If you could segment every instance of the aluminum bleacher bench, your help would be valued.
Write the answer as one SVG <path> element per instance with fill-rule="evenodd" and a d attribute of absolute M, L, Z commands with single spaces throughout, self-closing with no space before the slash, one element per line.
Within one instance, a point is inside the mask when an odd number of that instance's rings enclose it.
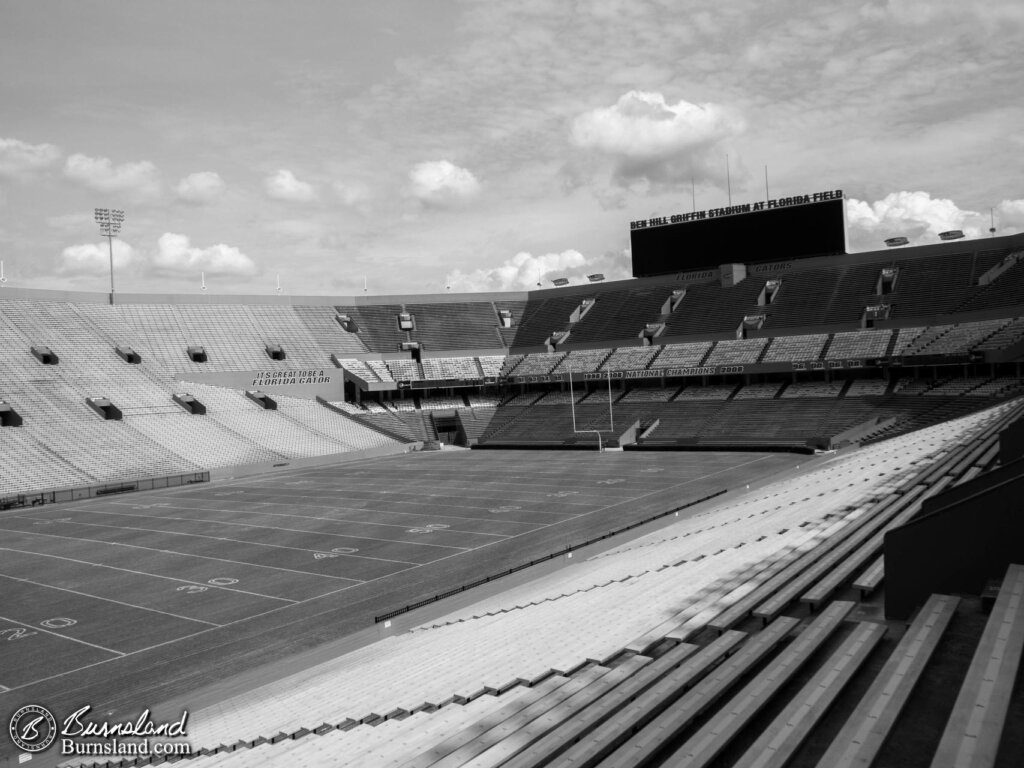
<path fill-rule="evenodd" d="M 556 755 L 572 746 L 584 735 L 598 727 L 606 720 L 692 656 L 699 648 L 694 644 L 681 643 L 624 679 L 586 708 L 578 711 L 569 719 L 563 721 L 554 729 L 503 765 L 503 768 L 529 768 L 549 763 Z M 745 636 L 741 633 L 734 633 L 730 645 L 725 643 L 718 646 L 718 653 L 723 656 L 730 652 Z M 705 653 L 705 669 L 717 660 L 709 653 Z"/>
<path fill-rule="evenodd" d="M 475 758 L 472 764 L 480 766 L 504 764 L 509 759 L 521 753 L 565 721 L 569 721 L 624 680 L 638 672 L 651 662 L 650 656 L 633 655 L 623 663 L 560 702 L 540 716 L 525 724 L 519 723 L 505 728 L 507 735 Z"/>
<path fill-rule="evenodd" d="M 827 550 L 836 545 L 841 538 L 837 536 L 826 539 L 809 551 L 805 550 L 797 550 L 782 558 L 770 568 L 763 572 L 765 579 L 762 584 L 743 597 L 707 624 L 720 632 L 730 628 L 747 617 L 753 610 L 824 554 Z M 864 515 L 857 521 L 851 524 L 843 533 L 847 535 L 867 520 L 877 515 L 890 513 L 909 502 L 907 495 L 901 496 L 895 493 L 886 496 L 876 503 L 873 513 Z"/>
<path fill-rule="evenodd" d="M 862 601 L 876 589 L 884 579 L 885 568 L 884 567 L 884 556 L 879 556 L 853 583 L 854 588 L 859 590 Z"/>
<path fill-rule="evenodd" d="M 839 694 L 860 668 L 887 630 L 886 625 L 872 622 L 861 622 L 817 672 L 793 698 L 786 707 L 734 765 L 733 768 L 783 768 Z"/>
<path fill-rule="evenodd" d="M 722 596 L 718 610 L 707 619 L 707 626 L 722 632 L 748 616 L 752 607 L 781 583 L 779 579 L 791 578 L 785 575 L 794 564 L 800 561 L 824 539 L 835 524 L 830 521 L 824 520 L 809 528 L 806 535 L 778 551 L 775 555 L 774 560 L 766 558 L 767 565 L 759 569 L 755 563 L 745 570 L 743 579 L 737 588 Z M 730 603 L 729 599 L 737 592 L 741 595 Z M 720 605 L 728 605 L 723 610 Z"/>
<path fill-rule="evenodd" d="M 693 626 L 693 620 L 697 614 L 691 604 L 675 613 L 667 619 L 627 644 L 625 648 L 636 653 L 646 653 L 665 639 L 677 642 L 684 642 L 703 629 L 703 626 Z M 725 594 L 749 580 L 759 570 L 753 565 L 749 571 L 744 571 L 730 578 L 720 579 L 706 589 L 711 592 Z"/>
<path fill-rule="evenodd" d="M 662 685 L 656 686 L 602 726 L 599 733 L 590 735 L 554 761 L 553 766 L 579 768 L 597 765 L 608 766 L 636 766 L 661 749 L 665 742 L 672 738 L 710 707 L 734 685 L 737 680 L 781 644 L 799 622 L 796 618 L 782 617 L 763 631 L 752 637 L 733 655 L 686 692 L 678 688 L 669 696 L 659 696 Z"/>
<path fill-rule="evenodd" d="M 767 622 L 776 617 L 811 584 L 816 584 L 825 579 L 831 581 L 831 571 L 844 558 L 890 519 L 908 509 L 917 512 L 918 498 L 926 490 L 919 486 L 881 512 L 866 516 L 849 528 L 841 538 L 835 536 L 810 552 L 801 562 L 797 575 L 778 591 L 755 608 L 752 613 Z"/>
<path fill-rule="evenodd" d="M 1010 565 L 978 646 L 931 764 L 931 768 L 986 768 L 995 764 L 1002 732 L 1008 715 L 1011 696 L 1024 647 L 1024 565 Z"/>
<path fill-rule="evenodd" d="M 566 743 L 556 747 L 536 765 L 578 767 L 595 765 L 638 730 L 665 710 L 672 702 L 730 662 L 722 661 L 740 643 L 748 637 L 745 632 L 729 631 L 670 671 L 641 693 L 633 692 L 624 703 L 621 699 L 599 702 L 597 706 L 611 705 L 595 721 L 600 727 L 591 728 L 565 751 Z M 797 621 L 791 620 L 777 629 L 773 637 L 767 638 L 767 645 L 759 658 L 775 644 L 779 643 Z M 748 643 L 742 647 L 745 658 L 750 656 Z M 552 759 L 551 755 L 561 750 L 565 750 Z M 765 646 L 763 641 L 758 647 Z"/>
<path fill-rule="evenodd" d="M 573 677 L 564 685 L 531 703 L 514 714 L 484 730 L 474 725 L 466 729 L 470 738 L 457 748 L 442 757 L 426 764 L 438 768 L 455 768 L 474 758 L 544 714 L 610 672 L 609 668 L 598 665 L 594 665 Z"/>
<path fill-rule="evenodd" d="M 816 583 L 816 585 L 801 596 L 801 601 L 810 604 L 813 611 L 836 589 L 851 578 L 853 573 L 860 569 L 870 559 L 878 556 L 876 560 L 853 585 L 862 592 L 862 597 L 878 586 L 884 578 L 884 559 L 879 555 L 884 545 L 885 532 L 910 522 L 919 512 L 923 500 L 940 492 L 952 483 L 953 478 L 947 475 L 941 478 L 921 495 L 919 500 L 908 506 L 887 522 L 840 564 L 836 565 L 829 574 Z"/>
<path fill-rule="evenodd" d="M 415 757 L 402 764 L 404 768 L 426 768 L 472 740 L 475 735 L 497 725 L 506 719 L 513 716 L 530 705 L 569 683 L 571 679 L 558 675 L 554 675 L 546 679 L 524 695 L 516 697 L 508 704 L 474 724 L 475 733 L 468 729 L 461 731 L 423 751 L 419 752 Z"/>
<path fill-rule="evenodd" d="M 911 693 L 956 609 L 959 598 L 934 594 L 925 604 L 870 687 L 818 763 L 819 768 L 838 768 L 870 765 L 887 738 L 890 730 Z"/>
<path fill-rule="evenodd" d="M 708 766 L 718 755 L 797 672 L 832 634 L 855 607 L 855 602 L 844 601 L 833 603 L 799 634 L 797 638 L 760 673 L 729 700 L 712 719 L 707 722 L 667 759 L 667 765 L 693 767 Z"/>

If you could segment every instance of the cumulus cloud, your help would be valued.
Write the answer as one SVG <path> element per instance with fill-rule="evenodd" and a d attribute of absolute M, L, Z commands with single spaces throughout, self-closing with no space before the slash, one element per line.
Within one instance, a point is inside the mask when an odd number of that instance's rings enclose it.
<path fill-rule="evenodd" d="M 270 198 L 283 201 L 304 203 L 314 201 L 317 196 L 315 188 L 309 183 L 299 180 L 290 170 L 280 169 L 275 174 L 267 177 L 264 181 L 265 192 Z"/>
<path fill-rule="evenodd" d="M 453 290 L 464 292 L 530 290 L 539 287 L 551 287 L 550 281 L 557 277 L 569 277 L 571 282 L 585 282 L 585 273 L 594 267 L 578 250 L 571 249 L 556 253 L 536 255 L 521 251 L 498 267 L 477 269 L 467 273 L 457 269 L 447 275 L 446 282 Z"/>
<path fill-rule="evenodd" d="M 447 160 L 420 162 L 409 171 L 410 189 L 413 195 L 426 204 L 441 207 L 459 205 L 467 202 L 479 195 L 481 187 L 475 176 L 467 169 L 455 165 Z"/>
<path fill-rule="evenodd" d="M 982 6 L 961 3 L 957 0 L 886 0 L 880 4 L 867 3 L 861 6 L 860 13 L 864 18 L 874 20 L 894 21 L 911 26 L 924 26 L 933 23 L 955 21 L 962 24 L 965 18 L 970 18 L 980 22 L 989 27 L 1006 24 L 1019 26 L 1024 23 L 1024 9 L 1016 2 L 992 2 Z"/>
<path fill-rule="evenodd" d="M 51 216 L 46 217 L 47 226 L 68 234 L 94 231 L 96 226 L 94 219 L 94 215 L 91 213 L 74 213 Z"/>
<path fill-rule="evenodd" d="M 369 200 L 370 195 L 369 191 L 364 185 L 358 184 L 350 184 L 339 182 L 334 182 L 333 187 L 334 191 L 338 199 L 345 205 L 349 207 L 360 207 Z"/>
<path fill-rule="evenodd" d="M 613 181 L 620 185 L 643 184 L 669 184 L 693 178 L 698 181 L 717 180 L 722 176 L 720 145 L 744 130 L 743 120 L 730 109 L 712 103 L 694 104 L 682 100 L 670 105 L 661 93 L 634 90 L 622 95 L 614 105 L 595 109 L 577 116 L 571 124 L 570 140 L 576 147 L 610 159 L 613 164 Z"/>
<path fill-rule="evenodd" d="M 58 147 L 47 143 L 34 145 L 15 139 L 0 138 L 0 177 L 13 178 L 22 178 L 54 164 L 59 160 L 61 153 Z"/>
<path fill-rule="evenodd" d="M 105 192 L 131 192 L 152 197 L 160 192 L 159 174 L 155 165 L 148 161 L 129 163 L 114 166 L 111 160 L 105 157 L 94 158 L 81 154 L 73 154 L 67 158 L 63 172 L 69 179 L 95 190 Z"/>
<path fill-rule="evenodd" d="M 991 220 L 989 213 L 962 209 L 952 200 L 932 197 L 925 191 L 901 191 L 891 193 L 880 200 L 870 203 L 852 198 L 847 201 L 847 216 L 851 246 L 857 249 L 878 249 L 882 240 L 894 236 L 905 236 L 913 244 L 936 241 L 938 234 L 948 230 L 961 229 L 968 239 L 987 236 Z M 1024 200 L 1003 200 L 995 210 L 997 234 L 1012 234 L 1024 228 Z"/>
<path fill-rule="evenodd" d="M 110 250 L 107 241 L 96 244 L 82 244 L 70 246 L 63 250 L 59 259 L 58 271 L 62 274 L 103 274 L 109 272 L 110 264 Z M 137 253 L 130 245 L 118 239 L 113 239 L 113 259 L 115 271 L 129 266 L 137 261 Z"/>
<path fill-rule="evenodd" d="M 1014 200 L 1004 200 L 997 206 L 995 212 L 997 219 L 997 227 L 1011 229 L 1015 232 L 1024 231 L 1024 199 L 1018 199 Z M 1003 231 L 1002 234 L 1010 234 L 1010 231 Z"/>
<path fill-rule="evenodd" d="M 157 269 L 169 272 L 192 273 L 203 271 L 210 275 L 224 275 L 247 276 L 255 274 L 257 269 L 253 261 L 236 247 L 220 244 L 199 248 L 190 245 L 189 239 L 186 235 L 166 233 L 159 238 L 157 251 L 153 259 L 153 264 Z"/>
<path fill-rule="evenodd" d="M 191 174 L 181 179 L 175 189 L 176 196 L 183 202 L 200 205 L 211 203 L 218 199 L 223 193 L 227 186 L 217 172 L 205 171 Z"/>

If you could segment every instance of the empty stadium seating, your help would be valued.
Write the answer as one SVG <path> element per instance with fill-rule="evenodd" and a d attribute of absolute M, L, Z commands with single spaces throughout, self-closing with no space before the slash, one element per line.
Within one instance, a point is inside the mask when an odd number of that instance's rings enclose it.
<path fill-rule="evenodd" d="M 668 344 L 662 347 L 660 353 L 650 365 L 650 369 L 659 369 L 673 367 L 692 367 L 700 365 L 713 345 L 712 341 L 682 344 Z"/>
<path fill-rule="evenodd" d="M 748 364 L 757 362 L 761 355 L 769 339 L 763 338 L 718 341 L 706 361 L 705 365 L 721 365 Z"/>
<path fill-rule="evenodd" d="M 487 349 L 502 346 L 501 339 L 497 331 L 498 318 L 492 302 L 458 302 L 454 303 L 404 304 L 405 311 L 413 315 L 415 322 L 415 331 L 410 334 L 410 339 L 421 342 L 427 350 L 454 350 Z"/>
<path fill-rule="evenodd" d="M 773 338 L 770 345 L 763 358 L 763 362 L 802 361 L 818 360 L 828 338 L 828 334 L 813 334 L 815 335 L 785 336 Z"/>
<path fill-rule="evenodd" d="M 478 380 L 485 375 L 497 375 L 492 373 L 485 374 L 474 358 L 470 357 L 462 357 L 458 358 L 425 358 L 421 361 L 424 379 L 432 380 L 453 379 L 463 379 Z"/>
<path fill-rule="evenodd" d="M 778 695 L 792 716 L 774 716 L 759 727 L 782 754 L 791 754 L 823 714 L 808 707 L 820 690 L 810 685 L 784 686 L 805 664 L 833 699 L 854 675 L 860 675 L 861 706 L 848 711 L 820 765 L 836 765 L 853 743 L 860 754 L 877 750 L 949 620 L 956 601 L 935 597 L 888 655 L 891 663 L 865 671 L 864 658 L 884 638 L 885 625 L 848 622 L 854 603 L 830 602 L 804 627 L 796 617 L 772 618 L 764 630 L 731 631 L 729 624 L 777 594 L 791 593 L 814 574 L 814 565 L 856 545 L 912 507 L 893 507 L 900 489 L 916 488 L 914 499 L 961 455 L 957 447 L 985 433 L 1016 411 L 1004 406 L 842 456 L 807 476 L 778 481 L 591 557 L 304 671 L 198 712 L 189 739 L 198 747 L 234 746 L 196 762 L 280 759 L 274 749 L 286 750 L 289 760 L 307 759 L 348 743 L 356 754 L 412 765 L 478 762 L 526 766 L 635 762 L 646 755 L 673 754 L 706 764 L 754 721 L 754 714 Z M 857 735 L 864 716 L 883 703 L 885 726 L 869 744 Z M 1007 581 L 1006 595 L 989 624 L 998 627 L 1020 582 Z M 997 635 L 995 629 L 978 643 L 978 658 L 984 658 Z M 721 627 L 721 637 L 690 644 L 707 627 Z M 743 748 L 739 764 L 746 765 L 765 751 Z M 978 695 L 968 670 L 960 698 Z M 946 731 L 950 741 L 960 729 L 954 719 Z M 1024 640 L 1024 625 L 1011 636 Z M 1018 646 L 1007 657 L 1020 659 Z"/>
<path fill-rule="evenodd" d="M 867 330 L 865 331 L 838 333 L 834 335 L 825 355 L 827 359 L 861 358 L 868 357 L 880 357 L 886 355 L 893 331 L 887 330 Z"/>

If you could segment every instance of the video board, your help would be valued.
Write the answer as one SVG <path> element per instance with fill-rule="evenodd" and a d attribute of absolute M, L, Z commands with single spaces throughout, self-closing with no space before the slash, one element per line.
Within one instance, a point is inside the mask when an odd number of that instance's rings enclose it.
<path fill-rule="evenodd" d="M 812 194 L 745 204 L 630 222 L 633 277 L 644 277 L 713 268 L 726 263 L 752 263 L 784 259 L 788 260 L 846 253 L 845 201 L 841 189 Z"/>

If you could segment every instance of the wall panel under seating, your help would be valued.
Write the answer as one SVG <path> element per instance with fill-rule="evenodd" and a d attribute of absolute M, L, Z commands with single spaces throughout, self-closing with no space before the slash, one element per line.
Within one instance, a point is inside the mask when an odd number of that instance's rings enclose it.
<path fill-rule="evenodd" d="M 1006 465 L 1024 457 L 1024 417 L 1010 425 L 1000 433 L 1000 449 L 999 456 L 1001 464 Z"/>
<path fill-rule="evenodd" d="M 954 594 L 958 593 L 977 594 L 983 590 L 986 580 L 1001 577 L 1008 564 L 1024 562 L 1024 510 L 1020 507 L 1024 494 L 1024 459 L 995 472 L 986 474 L 929 499 L 930 514 L 886 533 L 884 543 L 885 571 L 885 618 L 904 620 L 933 593 Z"/>

